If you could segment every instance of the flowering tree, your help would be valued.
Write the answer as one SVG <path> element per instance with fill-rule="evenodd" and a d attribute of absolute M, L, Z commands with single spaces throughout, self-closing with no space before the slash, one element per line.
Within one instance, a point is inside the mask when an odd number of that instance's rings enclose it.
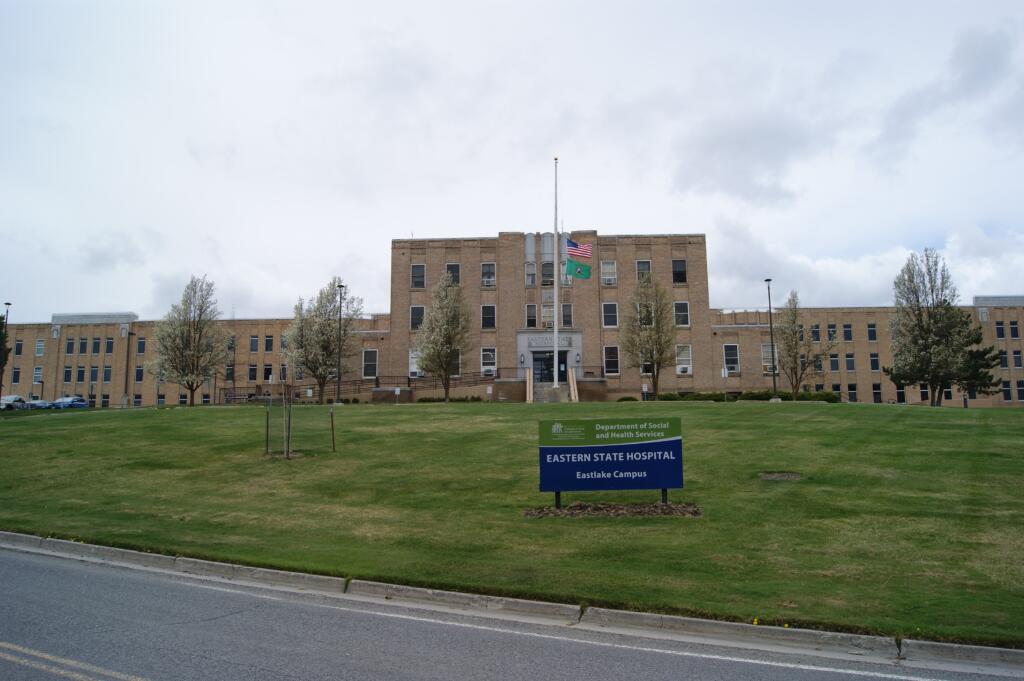
<path fill-rule="evenodd" d="M 426 372 L 440 379 L 444 390 L 445 403 L 449 400 L 451 377 L 458 373 L 461 355 L 468 351 L 470 331 L 470 318 L 461 286 L 455 283 L 450 273 L 446 272 L 432 291 L 432 299 L 416 338 L 415 345 L 419 358 L 419 366 Z"/>
<path fill-rule="evenodd" d="M 655 400 L 658 396 L 660 371 L 666 366 L 673 366 L 675 362 L 675 329 L 671 302 L 665 289 L 649 277 L 644 277 L 638 283 L 631 300 L 631 305 L 625 317 L 620 340 L 628 366 L 640 367 L 642 373 L 650 373 Z"/>
<path fill-rule="evenodd" d="M 339 277 L 334 277 L 308 302 L 300 298 L 294 309 L 294 318 L 284 335 L 286 346 L 283 352 L 295 370 L 300 370 L 312 376 L 317 383 L 319 402 L 324 403 L 326 383 L 333 378 L 338 380 L 337 371 L 340 357 L 343 372 L 345 361 L 358 351 L 355 329 L 356 321 L 362 313 L 362 300 L 348 295 Z"/>
<path fill-rule="evenodd" d="M 804 329 L 800 323 L 800 310 L 799 297 L 797 291 L 791 291 L 785 305 L 781 311 L 775 332 L 779 340 L 779 347 L 777 361 L 782 374 L 785 375 L 790 384 L 794 401 L 807 373 L 813 369 L 820 372 L 822 359 L 837 345 L 836 338 L 828 338 L 816 341 Z"/>
<path fill-rule="evenodd" d="M 158 357 L 149 370 L 163 380 L 179 384 L 189 392 L 189 405 L 194 406 L 195 391 L 204 383 L 212 378 L 218 369 L 224 366 L 227 360 L 227 345 L 225 333 L 218 321 L 220 315 L 214 295 L 215 285 L 204 277 L 191 277 L 183 292 L 180 303 L 174 304 L 164 318 L 156 324 L 155 333 Z"/>

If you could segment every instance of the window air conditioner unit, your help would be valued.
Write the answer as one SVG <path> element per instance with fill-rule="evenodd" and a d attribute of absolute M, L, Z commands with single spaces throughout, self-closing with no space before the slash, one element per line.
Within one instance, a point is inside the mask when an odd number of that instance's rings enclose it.
<path fill-rule="evenodd" d="M 412 378 L 417 378 L 422 376 L 422 373 L 419 371 L 410 371 L 409 373 L 409 377 Z"/>
<path fill-rule="evenodd" d="M 482 286 L 491 287 L 495 286 L 496 280 L 494 277 L 482 278 Z"/>
<path fill-rule="evenodd" d="M 484 376 L 494 376 L 495 374 L 495 369 L 493 368 L 484 368 L 482 372 L 483 377 Z"/>
<path fill-rule="evenodd" d="M 608 286 L 616 285 L 617 281 L 617 277 L 602 277 L 601 281 L 603 285 L 610 285 Z"/>
<path fill-rule="evenodd" d="M 687 365 L 677 365 L 676 370 L 677 375 L 690 375 L 691 371 L 691 366 Z"/>
<path fill-rule="evenodd" d="M 543 326 L 543 328 L 553 328 L 553 322 L 551 321 L 544 321 Z"/>

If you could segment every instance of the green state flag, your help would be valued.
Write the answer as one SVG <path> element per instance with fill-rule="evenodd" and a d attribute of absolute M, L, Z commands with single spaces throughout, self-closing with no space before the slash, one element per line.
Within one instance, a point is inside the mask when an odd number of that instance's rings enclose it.
<path fill-rule="evenodd" d="M 571 259 L 567 259 L 565 275 L 579 279 L 589 279 L 591 275 L 591 266 Z"/>

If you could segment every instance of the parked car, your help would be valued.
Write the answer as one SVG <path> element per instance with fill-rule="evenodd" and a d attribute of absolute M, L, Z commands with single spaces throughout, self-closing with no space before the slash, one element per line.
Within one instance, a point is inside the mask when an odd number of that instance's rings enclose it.
<path fill-rule="evenodd" d="M 14 394 L 10 395 L 4 396 L 0 399 L 0 410 L 9 411 L 17 409 L 23 409 L 27 407 L 26 402 L 21 396 Z"/>
<path fill-rule="evenodd" d="M 51 403 L 51 408 L 57 409 L 76 408 L 88 408 L 88 403 L 82 396 L 66 396 L 56 400 Z"/>
<path fill-rule="evenodd" d="M 36 400 L 31 400 L 26 403 L 27 409 L 48 409 L 52 407 L 51 402 L 46 400 L 38 399 Z"/>

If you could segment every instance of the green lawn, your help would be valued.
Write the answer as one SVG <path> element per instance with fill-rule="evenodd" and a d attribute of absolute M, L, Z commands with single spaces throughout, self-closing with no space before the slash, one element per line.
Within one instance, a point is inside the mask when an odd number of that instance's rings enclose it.
<path fill-rule="evenodd" d="M 352 406 L 337 409 L 339 453 L 332 454 L 326 407 L 297 407 L 294 443 L 305 455 L 292 461 L 264 456 L 264 411 L 257 407 L 186 408 L 48 413 L 0 420 L 0 528 L 142 549 L 360 578 L 588 604 L 918 637 L 1024 646 L 1024 411 L 997 409 L 933 409 L 901 406 L 737 403 L 668 403 Z M 537 419 L 631 415 L 681 415 L 685 442 L 686 489 L 670 492 L 672 500 L 696 502 L 705 510 L 702 518 L 523 518 L 524 509 L 553 503 L 552 495 L 538 493 Z M 658 492 L 563 494 L 567 503 L 576 500 L 636 502 L 657 500 Z M 759 472 L 784 470 L 803 473 L 800 481 L 761 481 Z"/>

